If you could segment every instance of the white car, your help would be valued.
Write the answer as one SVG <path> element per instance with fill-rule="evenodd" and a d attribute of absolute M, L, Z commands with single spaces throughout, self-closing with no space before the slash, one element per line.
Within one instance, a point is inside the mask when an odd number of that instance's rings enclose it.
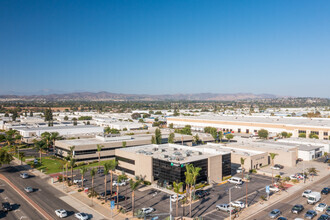
<path fill-rule="evenodd" d="M 238 173 L 246 172 L 245 171 L 245 169 L 241 167 L 240 167 L 235 171 Z"/>
<path fill-rule="evenodd" d="M 269 186 L 269 191 L 276 192 L 280 191 L 279 190 L 279 188 L 275 186 Z"/>
<path fill-rule="evenodd" d="M 177 198 L 177 194 L 173 194 L 171 197 L 171 201 L 174 202 L 176 202 L 178 200 L 182 200 L 184 197 L 184 195 L 179 195 Z"/>
<path fill-rule="evenodd" d="M 88 220 L 89 219 L 89 215 L 85 213 L 76 213 L 75 216 L 77 219 L 82 220 Z"/>
<path fill-rule="evenodd" d="M 230 203 L 232 205 L 230 206 L 237 207 L 242 209 L 246 206 L 245 205 L 243 202 L 239 201 L 234 201 Z"/>
<path fill-rule="evenodd" d="M 306 197 L 307 198 L 312 191 L 310 190 L 306 190 L 302 193 L 302 197 Z"/>
<path fill-rule="evenodd" d="M 272 166 L 271 169 L 278 170 L 280 170 L 280 167 L 274 166 Z"/>
<path fill-rule="evenodd" d="M 328 205 L 324 203 L 320 203 L 318 204 L 314 207 L 314 209 L 315 211 L 322 212 L 326 210 L 327 206 Z"/>
<path fill-rule="evenodd" d="M 63 218 L 67 217 L 67 211 L 63 209 L 57 209 L 59 210 L 55 210 L 55 213 L 58 217 Z"/>
<path fill-rule="evenodd" d="M 25 179 L 29 177 L 29 174 L 27 173 L 21 173 L 20 176 L 21 178 Z"/>
<path fill-rule="evenodd" d="M 125 186 L 126 184 L 126 182 L 120 182 L 118 183 L 117 181 L 113 181 L 113 186 L 118 186 L 116 185 L 121 186 Z"/>
<path fill-rule="evenodd" d="M 75 179 L 73 182 L 75 183 L 73 184 L 82 183 L 83 180 L 85 183 L 86 179 L 81 180 L 83 179 Z"/>
<path fill-rule="evenodd" d="M 141 209 L 144 214 L 148 214 L 152 213 L 155 209 L 151 207 L 147 207 L 149 208 L 143 208 Z"/>
<path fill-rule="evenodd" d="M 28 186 L 29 187 L 25 187 L 24 190 L 29 193 L 32 192 L 33 192 L 33 188 Z"/>

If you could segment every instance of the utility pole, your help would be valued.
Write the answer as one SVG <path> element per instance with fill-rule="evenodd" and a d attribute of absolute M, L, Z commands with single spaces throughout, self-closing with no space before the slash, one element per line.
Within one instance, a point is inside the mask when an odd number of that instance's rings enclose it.
<path fill-rule="evenodd" d="M 171 196 L 170 199 L 170 220 L 172 220 L 172 205 Z M 178 199 L 178 198 L 177 197 L 177 199 Z"/>

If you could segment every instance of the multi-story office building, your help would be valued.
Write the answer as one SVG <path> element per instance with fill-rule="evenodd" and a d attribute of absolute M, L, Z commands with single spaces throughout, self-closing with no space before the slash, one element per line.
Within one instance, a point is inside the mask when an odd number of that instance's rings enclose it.
<path fill-rule="evenodd" d="M 207 146 L 193 147 L 174 144 L 164 144 L 160 145 L 148 145 L 126 148 L 116 149 L 115 154 L 118 161 L 118 165 L 117 169 L 134 176 L 143 176 L 147 181 L 156 182 L 161 185 L 172 184 L 173 181 L 180 182 L 185 182 L 185 173 L 187 164 L 192 164 L 196 167 L 200 167 L 201 169 L 200 174 L 197 179 L 197 183 L 203 181 L 207 181 L 212 183 L 216 182 L 217 183 L 222 181 L 224 177 L 231 175 L 231 156 L 230 152 L 225 152 L 221 150 L 209 148 Z"/>

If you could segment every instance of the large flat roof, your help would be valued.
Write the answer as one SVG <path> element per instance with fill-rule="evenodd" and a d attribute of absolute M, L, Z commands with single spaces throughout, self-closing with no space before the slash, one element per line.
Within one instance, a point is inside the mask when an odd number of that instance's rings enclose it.
<path fill-rule="evenodd" d="M 207 114 L 204 115 L 196 116 L 168 117 L 168 119 L 181 119 L 204 120 L 222 121 L 245 122 L 263 123 L 276 124 L 282 124 L 296 126 L 310 126 L 330 128 L 330 119 L 326 118 L 308 118 L 288 117 L 266 116 L 245 116 L 247 115 L 241 116 L 243 115 L 237 116 L 229 116 L 212 114 L 206 115 Z"/>
<path fill-rule="evenodd" d="M 81 125 L 73 126 L 67 125 L 69 126 L 61 126 L 41 127 L 21 127 L 17 128 L 17 130 L 24 131 L 31 131 L 48 130 L 57 130 L 74 129 L 87 129 L 102 128 L 98 126 L 88 125 Z"/>
<path fill-rule="evenodd" d="M 182 145 L 172 144 L 166 144 L 158 145 L 152 144 L 150 145 L 145 145 L 127 148 L 121 148 L 120 150 L 124 151 L 131 152 L 138 154 L 143 154 L 152 157 L 156 159 L 172 162 L 179 163 L 179 164 L 192 162 L 208 158 L 212 156 L 219 155 L 230 154 L 230 152 L 220 151 L 222 150 L 217 150 L 205 147 L 191 147 Z"/>

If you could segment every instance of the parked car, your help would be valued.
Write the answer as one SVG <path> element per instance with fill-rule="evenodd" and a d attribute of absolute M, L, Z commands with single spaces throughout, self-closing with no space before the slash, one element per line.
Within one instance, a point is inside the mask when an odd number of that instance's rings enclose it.
<path fill-rule="evenodd" d="M 306 197 L 307 198 L 312 191 L 310 190 L 306 190 L 302 193 L 302 197 Z"/>
<path fill-rule="evenodd" d="M 277 209 L 272 210 L 269 214 L 269 217 L 273 219 L 274 219 L 280 216 L 281 215 L 281 211 Z"/>
<path fill-rule="evenodd" d="M 238 173 L 246 172 L 245 171 L 245 169 L 241 167 L 240 167 L 235 171 Z"/>
<path fill-rule="evenodd" d="M 63 218 L 67 217 L 67 211 L 63 209 L 57 209 L 59 210 L 55 210 L 55 213 L 58 217 Z"/>
<path fill-rule="evenodd" d="M 320 204 L 317 204 L 314 208 L 315 211 L 322 212 L 326 210 L 327 208 L 327 204 L 323 203 L 318 203 Z"/>
<path fill-rule="evenodd" d="M 234 207 L 232 207 L 228 204 L 218 204 L 220 205 L 216 205 L 216 210 L 221 211 L 223 211 L 229 213 L 231 212 L 232 214 L 235 213 L 236 213 L 236 211 Z"/>
<path fill-rule="evenodd" d="M 312 219 L 318 214 L 313 210 L 308 210 L 305 215 L 304 217 L 308 219 Z"/>
<path fill-rule="evenodd" d="M 119 202 L 124 201 L 125 200 L 125 196 L 119 195 L 118 198 Z M 110 199 L 113 200 L 114 200 L 116 205 L 117 201 L 117 196 L 115 196 Z"/>
<path fill-rule="evenodd" d="M 279 190 L 279 188 L 275 186 L 269 186 L 269 190 L 273 192 L 278 192 Z"/>
<path fill-rule="evenodd" d="M 103 174 L 104 172 L 104 170 L 102 169 L 98 169 L 97 172 L 99 174 Z"/>
<path fill-rule="evenodd" d="M 304 210 L 304 209 L 303 205 L 298 204 L 294 206 L 291 210 L 292 213 L 297 214 L 298 214 Z"/>
<path fill-rule="evenodd" d="M 12 211 L 13 207 L 12 206 L 9 202 L 4 202 L 3 204 L 2 202 L 2 207 L 3 211 L 8 212 L 8 211 Z"/>
<path fill-rule="evenodd" d="M 72 182 L 75 184 L 82 183 L 84 181 L 85 182 L 86 181 L 85 177 L 82 181 L 82 179 L 76 179 Z"/>
<path fill-rule="evenodd" d="M 117 185 L 121 186 L 125 186 L 126 184 L 125 180 L 124 182 L 120 182 L 118 183 L 117 181 L 113 181 L 113 186 L 117 186 Z"/>
<path fill-rule="evenodd" d="M 153 212 L 154 210 L 155 212 L 155 209 L 151 207 L 146 207 L 148 208 L 142 208 L 141 210 L 143 214 L 149 214 Z"/>
<path fill-rule="evenodd" d="M 21 173 L 20 176 L 21 178 L 25 179 L 29 177 L 29 174 L 27 173 Z"/>
<path fill-rule="evenodd" d="M 328 206 L 325 213 L 328 215 L 330 215 L 330 206 Z"/>
<path fill-rule="evenodd" d="M 277 218 L 277 220 L 288 220 L 288 219 L 284 217 L 281 217 Z"/>
<path fill-rule="evenodd" d="M 195 192 L 195 195 L 199 197 L 200 198 L 204 198 L 204 197 L 209 195 L 209 192 L 205 190 L 199 190 Z"/>
<path fill-rule="evenodd" d="M 326 214 L 322 214 L 318 219 L 319 220 L 329 220 L 330 218 L 330 216 Z"/>
<path fill-rule="evenodd" d="M 270 168 L 272 169 L 279 170 L 284 168 L 285 167 L 279 164 L 275 164 L 275 165 Z"/>
<path fill-rule="evenodd" d="M 29 193 L 32 192 L 33 192 L 33 188 L 28 186 L 29 187 L 25 187 L 24 190 Z"/>
<path fill-rule="evenodd" d="M 105 192 L 101 192 L 99 195 L 99 196 L 104 198 L 105 196 Z M 108 196 L 111 194 L 111 190 L 107 190 L 106 193 L 107 197 Z"/>
<path fill-rule="evenodd" d="M 236 201 L 229 203 L 232 205 L 230 206 L 241 208 L 239 209 L 243 209 L 245 207 L 245 203 L 244 203 L 240 201 Z"/>
<path fill-rule="evenodd" d="M 173 196 L 172 194 L 170 198 L 172 202 L 176 202 L 177 200 L 181 200 L 186 196 L 182 195 L 179 194 L 178 198 L 177 195 L 178 194 L 173 194 Z"/>
<path fill-rule="evenodd" d="M 330 192 L 330 188 L 328 187 L 326 187 L 321 190 L 321 194 L 326 195 Z"/>
<path fill-rule="evenodd" d="M 82 220 L 88 220 L 89 219 L 89 215 L 85 213 L 76 213 L 75 216 L 77 219 Z"/>

